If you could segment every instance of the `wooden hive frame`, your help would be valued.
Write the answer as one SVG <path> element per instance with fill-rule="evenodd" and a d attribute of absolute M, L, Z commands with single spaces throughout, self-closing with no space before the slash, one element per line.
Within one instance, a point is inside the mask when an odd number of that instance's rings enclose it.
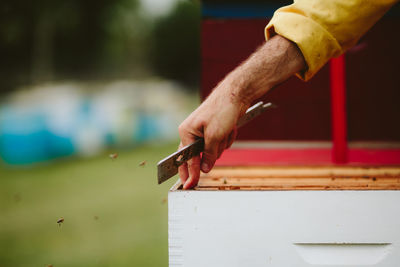
<path fill-rule="evenodd" d="M 294 166 L 246 166 L 226 167 L 217 166 L 209 174 L 202 174 L 198 184 L 193 190 L 204 190 L 208 191 L 223 190 L 400 190 L 400 166 Z M 181 189 L 181 184 L 178 182 L 171 190 L 177 190 Z"/>

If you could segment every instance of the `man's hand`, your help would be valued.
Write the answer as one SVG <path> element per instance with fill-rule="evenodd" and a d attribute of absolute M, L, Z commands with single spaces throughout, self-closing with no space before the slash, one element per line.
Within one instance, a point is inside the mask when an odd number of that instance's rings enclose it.
<path fill-rule="evenodd" d="M 198 156 L 193 158 L 179 167 L 179 173 L 184 189 L 189 189 L 197 185 L 200 175 L 200 170 L 206 173 L 210 171 L 219 157 L 225 149 L 231 146 L 236 136 L 236 124 L 238 120 L 246 111 L 252 102 L 266 93 L 269 89 L 285 80 L 295 73 L 302 70 L 306 67 L 304 60 L 297 46 L 283 37 L 277 35 L 264 44 L 243 63 L 228 75 L 213 91 L 210 95 L 179 127 L 179 132 L 181 140 L 180 148 L 194 142 L 196 138 L 203 137 L 205 141 L 205 148 L 202 157 Z"/>
<path fill-rule="evenodd" d="M 179 167 L 179 174 L 185 190 L 197 185 L 200 174 L 200 170 L 206 173 L 211 170 L 215 162 L 220 156 L 225 149 L 230 147 L 236 136 L 236 125 L 237 121 L 244 113 L 248 107 L 247 103 L 241 102 L 235 95 L 230 92 L 232 87 L 228 80 L 224 80 L 202 104 L 179 126 L 179 132 L 181 139 L 180 148 L 194 142 L 199 137 L 203 137 L 205 141 L 205 149 L 200 160 L 200 156 L 194 157 L 190 160 Z"/>

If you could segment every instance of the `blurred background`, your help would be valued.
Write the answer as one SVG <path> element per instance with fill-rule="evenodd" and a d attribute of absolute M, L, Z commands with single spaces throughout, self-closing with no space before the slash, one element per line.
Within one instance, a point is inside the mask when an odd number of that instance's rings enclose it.
<path fill-rule="evenodd" d="M 66 0 L 52 1 L 2 0 L 0 4 L 0 234 L 0 266 L 168 266 L 167 229 L 167 192 L 174 181 L 156 186 L 156 165 L 159 160 L 176 150 L 178 142 L 177 125 L 198 105 L 200 30 L 200 2 L 185 0 Z M 65 222 L 56 224 L 63 217 Z"/>
<path fill-rule="evenodd" d="M 156 182 L 156 165 L 158 161 L 176 150 L 178 142 L 177 125 L 198 105 L 200 97 L 205 98 L 222 78 L 264 42 L 264 27 L 276 9 L 291 2 L 285 0 L 191 0 L 57 0 L 1 0 L 0 8 L 0 266 L 168 266 L 167 193 L 176 178 L 159 186 Z M 361 39 L 358 45 L 346 53 L 348 142 L 388 142 L 398 148 L 400 133 L 398 118 L 400 113 L 397 66 L 400 51 L 397 47 L 399 35 L 394 35 L 392 29 L 397 28 L 400 15 L 398 4 Z M 321 141 L 331 143 L 330 83 L 328 64 L 307 84 L 293 77 L 262 99 L 276 103 L 280 107 L 264 114 L 239 131 L 238 140 L 273 141 Z"/>

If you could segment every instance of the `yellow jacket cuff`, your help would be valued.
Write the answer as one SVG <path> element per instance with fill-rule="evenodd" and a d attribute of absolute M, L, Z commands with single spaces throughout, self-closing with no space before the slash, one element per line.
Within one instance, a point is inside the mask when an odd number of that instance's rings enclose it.
<path fill-rule="evenodd" d="M 266 27 L 265 30 L 266 39 L 272 38 L 276 33 L 297 44 L 302 53 L 307 65 L 307 69 L 300 73 L 295 74 L 300 78 L 306 81 L 310 79 L 330 58 L 340 55 L 342 51 L 340 45 L 333 36 L 316 22 L 309 18 L 297 13 L 289 13 L 280 11 L 275 13 L 272 19 Z"/>

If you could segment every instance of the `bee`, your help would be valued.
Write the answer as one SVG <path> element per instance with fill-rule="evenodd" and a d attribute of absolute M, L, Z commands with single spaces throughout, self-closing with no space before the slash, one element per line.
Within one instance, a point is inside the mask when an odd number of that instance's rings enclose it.
<path fill-rule="evenodd" d="M 139 166 L 143 166 L 142 167 L 146 165 L 146 160 L 141 162 L 140 161 Z"/>
<path fill-rule="evenodd" d="M 113 154 L 109 154 L 109 157 L 113 160 L 117 159 L 118 157 L 118 153 L 111 153 Z"/>
<path fill-rule="evenodd" d="M 57 220 L 58 225 L 61 226 L 61 225 L 64 221 L 64 219 L 62 216 L 61 218 Z"/>
<path fill-rule="evenodd" d="M 21 200 L 21 195 L 19 193 L 15 193 L 17 194 L 14 194 L 14 201 L 16 202 L 20 202 Z"/>

